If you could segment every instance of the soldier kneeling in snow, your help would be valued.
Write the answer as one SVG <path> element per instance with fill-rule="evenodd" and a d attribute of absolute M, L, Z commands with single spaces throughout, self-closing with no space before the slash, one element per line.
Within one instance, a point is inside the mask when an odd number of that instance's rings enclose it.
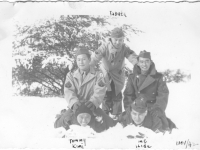
<path fill-rule="evenodd" d="M 161 109 L 156 110 L 159 111 L 157 116 L 153 115 L 152 114 L 148 109 L 147 106 L 147 98 L 145 97 L 139 96 L 139 97 L 135 99 L 135 100 L 120 117 L 118 121 L 125 127 L 125 126 L 133 124 L 136 126 L 141 126 L 152 130 L 155 132 L 162 132 L 169 131 L 171 134 L 172 129 L 177 127 L 175 125 L 169 118 L 167 118 L 163 110 Z"/>
<path fill-rule="evenodd" d="M 141 95 L 145 95 L 147 99 L 147 105 L 149 110 L 155 115 L 156 115 L 160 108 L 161 110 L 165 112 L 167 106 L 168 100 L 169 91 L 167 85 L 163 76 L 161 73 L 157 72 L 154 62 L 152 61 L 150 52 L 146 52 L 145 50 L 141 51 L 138 57 L 138 64 L 134 66 L 133 73 L 129 75 L 126 87 L 124 93 L 124 105 L 125 111 L 129 105 L 131 105 L 134 100 Z"/>
<path fill-rule="evenodd" d="M 125 111 L 128 111 L 129 107 L 135 103 L 137 104 L 136 100 L 142 97 L 146 99 L 145 106 L 146 104 L 148 110 L 143 112 L 139 112 L 142 119 L 143 118 L 144 119 L 148 111 L 154 118 L 161 117 L 162 122 L 164 117 L 165 119 L 165 110 L 167 106 L 168 100 L 169 91 L 163 76 L 162 74 L 156 71 L 155 65 L 151 58 L 150 52 L 148 52 L 144 50 L 145 51 L 141 51 L 138 57 L 138 64 L 134 66 L 133 73 L 129 75 L 126 87 L 124 93 L 124 105 Z M 174 127 L 176 126 L 173 123 Z"/>
<path fill-rule="evenodd" d="M 76 114 L 77 113 L 77 109 L 84 103 L 84 107 L 85 106 L 97 116 L 102 117 L 102 121 L 104 122 L 104 127 L 106 128 L 100 129 L 94 129 L 98 132 L 100 132 L 113 126 L 117 123 L 111 118 L 101 109 L 98 107 L 101 105 L 106 92 L 106 88 L 104 78 L 101 72 L 95 69 L 89 65 L 91 59 L 89 51 L 87 49 L 78 47 L 75 52 L 76 54 L 76 60 L 78 68 L 74 73 L 70 72 L 67 74 L 64 88 L 65 98 L 68 104 L 68 110 L 64 111 L 61 111 L 61 115 L 58 115 L 57 119 L 54 125 L 55 128 L 62 127 L 63 127 L 68 130 L 69 124 L 68 126 L 68 121 L 72 119 L 75 113 Z"/>

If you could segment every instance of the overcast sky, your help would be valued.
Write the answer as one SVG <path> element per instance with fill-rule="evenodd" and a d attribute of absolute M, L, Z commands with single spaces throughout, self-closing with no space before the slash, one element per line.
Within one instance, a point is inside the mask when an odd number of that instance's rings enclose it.
<path fill-rule="evenodd" d="M 54 17 L 57 18 L 61 15 L 77 15 L 81 14 L 90 15 L 110 15 L 110 11 L 115 12 L 123 12 L 127 17 L 122 16 L 118 18 L 118 24 L 128 23 L 139 29 L 145 32 L 138 35 L 133 35 L 130 41 L 129 45 L 137 54 L 142 50 L 146 50 L 151 52 L 152 58 L 156 64 L 158 70 L 161 71 L 168 69 L 182 69 L 190 71 L 194 68 L 195 64 L 199 63 L 200 37 L 200 3 L 134 3 L 80 3 L 76 4 L 72 3 L 70 5 L 67 3 L 51 3 L 53 2 L 45 3 L 34 3 L 16 3 L 15 5 L 8 3 L 1 3 L 0 8 L 0 44 L 2 53 L 0 61 L 1 63 L 1 68 L 7 69 L 5 61 L 9 61 L 7 57 L 11 56 L 14 26 L 16 24 L 26 25 L 27 24 L 37 24 L 41 20 Z"/>

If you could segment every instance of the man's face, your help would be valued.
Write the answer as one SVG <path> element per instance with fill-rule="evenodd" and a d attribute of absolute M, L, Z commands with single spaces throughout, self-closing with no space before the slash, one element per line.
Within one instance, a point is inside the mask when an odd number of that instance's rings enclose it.
<path fill-rule="evenodd" d="M 86 54 L 81 54 L 79 55 L 78 55 L 76 59 L 77 63 L 79 69 L 83 71 L 87 71 L 89 68 L 89 66 L 90 60 Z"/>
<path fill-rule="evenodd" d="M 151 60 L 149 58 L 145 58 L 139 57 L 138 65 L 141 69 L 143 71 L 148 71 L 151 65 Z"/>
<path fill-rule="evenodd" d="M 140 113 L 132 109 L 131 114 L 131 116 L 133 120 L 136 124 L 141 124 L 144 120 L 147 114 L 147 111 L 143 112 L 145 113 Z"/>
<path fill-rule="evenodd" d="M 77 118 L 78 123 L 82 126 L 85 127 L 87 126 L 91 119 L 91 115 L 87 113 L 82 113 L 78 115 Z"/>
<path fill-rule="evenodd" d="M 121 49 L 122 46 L 124 42 L 124 37 L 120 38 L 111 38 L 112 42 L 112 43 L 116 49 Z"/>

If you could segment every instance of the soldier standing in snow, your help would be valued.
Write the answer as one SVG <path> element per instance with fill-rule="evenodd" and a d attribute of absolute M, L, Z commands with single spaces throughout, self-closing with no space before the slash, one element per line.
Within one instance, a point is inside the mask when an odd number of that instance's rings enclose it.
<path fill-rule="evenodd" d="M 150 52 L 146 52 L 145 50 L 141 51 L 138 57 L 138 64 L 134 66 L 133 73 L 129 75 L 126 87 L 124 93 L 124 106 L 125 110 L 134 102 L 137 97 L 142 96 L 146 97 L 147 99 L 147 106 L 150 111 L 154 116 L 158 116 L 162 114 L 165 110 L 167 106 L 168 100 L 169 91 L 165 81 L 162 74 L 157 72 L 155 66 L 155 65 L 151 59 L 151 57 Z"/>
<path fill-rule="evenodd" d="M 102 44 L 95 52 L 95 54 L 91 61 L 90 66 L 95 66 L 99 62 L 102 60 L 100 67 L 102 71 L 106 81 L 107 89 L 105 97 L 103 103 L 102 108 L 108 115 L 109 113 L 113 115 L 116 119 L 120 113 L 121 115 L 122 109 L 122 92 L 121 92 L 124 86 L 125 82 L 124 66 L 125 58 L 127 58 L 134 66 L 137 61 L 135 52 L 133 51 L 128 47 L 124 44 L 124 33 L 122 29 L 120 28 L 114 28 L 111 33 L 111 36 L 108 41 Z"/>
<path fill-rule="evenodd" d="M 104 124 L 106 123 L 106 129 L 109 127 L 113 126 L 117 123 L 104 112 L 99 107 L 102 103 L 106 90 L 105 82 L 102 73 L 89 65 L 91 59 L 90 58 L 90 54 L 88 50 L 84 48 L 78 48 L 76 51 L 76 60 L 78 67 L 78 68 L 74 73 L 70 72 L 68 73 L 66 78 L 64 91 L 65 95 L 65 98 L 68 104 L 69 109 L 63 112 L 61 112 L 61 115 L 58 115 L 57 119 L 54 125 L 55 128 L 62 127 L 66 128 L 70 125 L 67 123 L 72 121 L 74 115 L 81 105 L 82 103 L 96 115 L 96 116 L 101 117 Z"/>

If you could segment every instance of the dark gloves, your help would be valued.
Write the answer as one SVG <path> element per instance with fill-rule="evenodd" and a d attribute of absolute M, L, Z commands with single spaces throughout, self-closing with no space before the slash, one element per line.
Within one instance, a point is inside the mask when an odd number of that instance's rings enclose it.
<path fill-rule="evenodd" d="M 165 114 L 161 108 L 157 107 L 154 108 L 150 110 L 150 114 L 155 117 L 164 117 L 165 115 Z"/>
<path fill-rule="evenodd" d="M 71 109 L 65 110 L 67 109 L 63 109 L 60 113 L 61 114 L 59 114 L 55 117 L 57 118 L 54 124 L 54 128 L 64 127 L 66 130 L 69 128 L 69 125 L 73 116 L 73 113 Z"/>
<path fill-rule="evenodd" d="M 58 114 L 57 113 L 56 118 L 60 118 L 66 111 L 66 109 L 62 109 L 64 110 L 61 110 L 60 114 Z"/>
<path fill-rule="evenodd" d="M 161 120 L 162 124 L 162 128 L 159 130 L 163 130 L 163 132 L 171 130 L 169 128 L 169 124 L 164 111 L 160 108 L 158 107 L 156 107 L 154 108 L 149 112 L 153 115 L 151 116 L 157 117 Z"/>
<path fill-rule="evenodd" d="M 73 104 L 72 108 L 73 112 L 77 112 L 75 111 L 77 110 L 80 105 L 81 107 L 81 103 L 79 102 L 77 102 Z"/>
<path fill-rule="evenodd" d="M 96 108 L 96 106 L 90 101 L 88 101 L 84 104 L 92 111 L 94 111 Z"/>

